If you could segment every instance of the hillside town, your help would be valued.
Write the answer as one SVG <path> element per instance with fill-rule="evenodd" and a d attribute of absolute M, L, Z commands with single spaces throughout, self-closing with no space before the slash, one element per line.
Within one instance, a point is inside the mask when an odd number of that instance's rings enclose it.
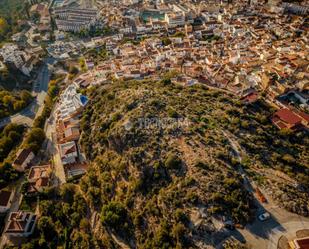
<path fill-rule="evenodd" d="M 11 165 L 20 177 L 17 181 L 0 190 L 0 213 L 3 218 L 0 227 L 1 236 L 0 249 L 5 248 L 10 245 L 22 247 L 35 232 L 42 214 L 40 207 L 40 195 L 47 196 L 52 194 L 47 192 L 50 187 L 59 188 L 63 185 L 77 182 L 87 171 L 91 162 L 82 148 L 80 139 L 85 132 L 82 121 L 90 101 L 88 93 L 97 88 L 111 84 L 115 81 L 142 81 L 153 82 L 161 80 L 162 75 L 172 73 L 171 83 L 184 88 L 202 85 L 225 93 L 236 99 L 244 106 L 250 106 L 262 99 L 271 107 L 272 114 L 269 120 L 275 129 L 282 133 L 293 134 L 304 132 L 308 135 L 309 119 L 309 2 L 293 3 L 276 0 L 261 1 L 253 0 L 200 1 L 148 0 L 126 0 L 120 1 L 98 0 L 67 0 L 39 1 L 27 0 L 29 6 L 27 18 L 18 20 L 21 30 L 2 42 L 0 48 L 0 72 L 17 72 L 28 80 L 28 85 L 32 85 L 32 95 L 41 106 L 31 109 L 31 116 L 26 113 L 17 113 L 19 125 L 26 125 L 27 129 L 41 129 L 45 137 L 37 149 L 33 146 L 21 146 L 15 150 Z M 296 231 L 303 229 L 309 231 L 309 218 L 299 218 L 303 227 L 293 226 L 286 234 L 288 247 L 280 247 L 264 237 L 263 242 L 266 247 L 259 247 L 259 240 L 249 235 L 245 239 L 251 242 L 251 248 L 279 248 L 308 249 L 309 233 L 302 237 L 296 237 Z M 278 241 L 284 231 L 273 230 L 273 239 Z M 40 126 L 36 126 L 37 118 L 44 115 L 45 110 L 48 114 Z M 48 88 L 40 89 L 45 73 L 49 83 Z M 269 211 L 266 216 L 257 216 L 261 223 L 274 215 Z M 53 95 L 51 81 L 56 82 L 58 91 Z M 39 100 L 42 91 L 50 100 Z M 10 121 L 0 120 L 1 129 Z M 121 246 L 120 241 L 114 238 L 120 248 L 137 248 Z M 248 179 L 242 168 L 241 175 L 244 180 Z M 216 248 L 223 248 L 223 240 Z M 42 74 L 42 80 L 33 81 Z M 265 195 L 255 190 L 255 195 Z M 203 246 L 195 248 L 215 248 Z M 63 248 L 81 248 L 72 246 Z"/>

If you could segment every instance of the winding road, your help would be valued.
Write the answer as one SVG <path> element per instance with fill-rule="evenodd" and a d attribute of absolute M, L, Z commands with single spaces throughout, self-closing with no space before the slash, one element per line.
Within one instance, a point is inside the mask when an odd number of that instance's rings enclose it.
<path fill-rule="evenodd" d="M 304 229 L 309 229 L 309 218 L 308 218 L 289 212 L 278 206 L 276 202 L 269 196 L 265 193 L 263 193 L 266 197 L 268 203 L 262 203 L 255 197 L 255 202 L 257 206 L 257 215 L 268 211 L 271 215 L 271 219 L 262 222 L 257 219 L 252 223 L 247 225 L 244 229 L 237 229 L 230 234 L 240 241 L 246 242 L 254 249 L 277 249 L 279 240 L 281 236 L 285 236 L 289 240 L 296 239 L 296 231 Z M 242 161 L 242 157 L 245 153 L 237 141 L 236 137 L 228 131 L 223 131 L 223 133 L 228 140 L 236 155 L 240 163 Z M 238 170 L 244 180 L 246 190 L 255 195 L 255 191 L 254 191 L 256 184 L 247 177 L 246 173 L 240 165 Z"/>

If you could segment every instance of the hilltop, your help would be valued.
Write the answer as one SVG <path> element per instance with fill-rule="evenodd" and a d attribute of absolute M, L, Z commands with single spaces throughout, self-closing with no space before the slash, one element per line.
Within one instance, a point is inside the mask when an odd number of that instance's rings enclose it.
<path fill-rule="evenodd" d="M 251 106 L 243 106 L 235 96 L 226 92 L 210 89 L 202 85 L 196 85 L 192 87 L 184 87 L 172 84 L 167 76 L 164 80 L 156 82 L 148 81 L 139 81 L 119 82 L 89 90 L 90 103 L 85 111 L 82 123 L 82 146 L 88 158 L 94 163 L 80 184 L 92 211 L 101 213 L 101 221 L 104 227 L 131 245 L 139 248 L 186 247 L 196 247 L 200 243 L 205 245 L 219 242 L 220 235 L 214 225 L 214 220 L 228 220 L 240 226 L 250 222 L 255 214 L 254 195 L 246 190 L 239 168 L 244 167 L 250 177 L 265 187 L 273 185 L 275 195 L 280 189 L 288 186 L 291 191 L 297 192 L 295 187 L 276 182 L 265 173 L 275 169 L 296 177 L 303 188 L 308 188 L 306 161 L 308 154 L 305 149 L 309 141 L 300 135 L 291 137 L 287 134 L 281 134 L 272 126 L 269 120 L 271 108 L 261 101 Z M 302 192 L 290 202 L 289 210 L 307 215 L 309 206 L 305 204 L 306 194 Z M 244 151 L 241 165 L 231 143 L 234 139 Z M 95 231 L 94 235 L 98 238 L 102 235 Z M 294 145 L 289 144 L 292 139 Z M 201 212 L 203 219 L 199 218 Z"/>

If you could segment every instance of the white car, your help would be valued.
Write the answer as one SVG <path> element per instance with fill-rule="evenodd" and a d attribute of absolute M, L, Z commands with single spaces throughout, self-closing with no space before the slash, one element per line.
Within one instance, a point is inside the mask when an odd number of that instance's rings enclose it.
<path fill-rule="evenodd" d="M 270 217 L 270 213 L 266 212 L 258 216 L 258 219 L 261 221 L 265 221 L 269 219 Z"/>

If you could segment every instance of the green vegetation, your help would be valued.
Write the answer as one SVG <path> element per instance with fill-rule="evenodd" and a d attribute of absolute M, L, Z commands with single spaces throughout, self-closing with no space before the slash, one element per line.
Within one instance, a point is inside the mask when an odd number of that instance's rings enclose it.
<path fill-rule="evenodd" d="M 21 29 L 17 22 L 19 20 L 27 13 L 27 8 L 29 8 L 28 4 L 26 3 L 22 0 L 1 0 L 0 3 L 0 45 L 3 40 L 8 40 L 12 34 L 20 31 Z"/>
<path fill-rule="evenodd" d="M 226 114 L 221 116 L 221 122 L 224 129 L 229 130 L 232 134 L 236 135 L 240 144 L 246 150 L 247 158 L 243 163 L 243 167 L 247 168 L 250 173 L 258 177 L 261 175 L 260 171 L 272 172 L 270 170 L 283 173 L 287 177 L 297 180 L 299 187 L 285 181 L 283 185 L 281 180 L 274 181 L 274 177 L 262 182 L 262 186 L 272 190 L 273 196 L 276 199 L 291 211 L 307 216 L 309 215 L 309 206 L 306 201 L 309 197 L 308 191 L 309 187 L 309 170 L 308 166 L 309 156 L 309 139 L 306 131 L 294 132 L 292 133 L 286 130 L 280 131 L 269 121 L 273 111 L 264 101 L 259 101 L 253 105 L 226 109 Z M 287 189 L 291 189 L 285 194 L 281 193 Z M 298 189 L 304 189 L 301 191 Z"/>
<path fill-rule="evenodd" d="M 93 248 L 97 245 L 101 248 L 105 249 L 114 248 L 113 244 L 108 239 L 104 240 L 104 244 L 97 244 L 95 240 L 92 237 L 92 233 L 90 229 L 90 222 L 89 211 L 86 202 L 75 185 L 71 184 L 67 184 L 58 189 L 50 188 L 40 195 L 39 209 L 40 211 L 40 217 L 37 224 L 35 233 L 32 236 L 31 241 L 22 245 L 22 248 L 65 248 L 69 249 L 78 248 Z M 35 198 L 32 202 L 36 202 Z"/>
<path fill-rule="evenodd" d="M 0 70 L 0 89 L 1 91 L 5 90 L 12 91 L 18 89 L 32 90 L 31 89 L 31 84 L 29 84 L 29 77 L 23 74 L 22 72 L 15 68 L 11 66 L 6 66 L 4 69 Z M 18 94 L 17 92 L 14 94 Z"/>
<path fill-rule="evenodd" d="M 222 38 L 220 36 L 212 35 L 207 35 L 209 36 L 205 36 L 203 37 L 205 41 L 211 42 L 213 41 L 217 41 Z"/>
<path fill-rule="evenodd" d="M 82 72 L 85 73 L 87 71 L 87 67 L 86 62 L 84 57 L 81 57 L 79 60 L 79 65 Z"/>
<path fill-rule="evenodd" d="M 246 245 L 242 244 L 238 241 L 235 239 L 230 239 L 226 241 L 223 244 L 223 249 L 246 249 L 251 248 Z"/>
<path fill-rule="evenodd" d="M 171 44 L 173 42 L 167 37 L 163 37 L 162 40 L 162 44 L 165 46 L 167 46 Z"/>
<path fill-rule="evenodd" d="M 177 31 L 179 32 L 176 32 L 176 33 L 172 35 L 172 37 L 176 37 L 183 38 L 185 37 L 185 33 L 181 32 Z"/>
<path fill-rule="evenodd" d="M 12 149 L 16 147 L 20 142 L 22 139 L 23 134 L 25 130 L 24 126 L 11 123 L 6 126 L 0 134 L 0 163 L 4 161 L 4 159 L 8 156 Z"/>
<path fill-rule="evenodd" d="M 162 76 L 161 82 L 141 81 L 114 82 L 110 85 L 88 90 L 90 102 L 84 113 L 81 124 L 83 130 L 82 146 L 88 157 L 93 163 L 88 172 L 82 179 L 80 185 L 87 198 L 89 206 L 93 209 L 101 212 L 102 227 L 110 229 L 130 245 L 134 245 L 138 248 L 189 248 L 194 240 L 189 234 L 200 232 L 198 227 L 190 226 L 192 222 L 190 215 L 199 205 L 205 207 L 206 220 L 212 216 L 223 217 L 243 226 L 255 216 L 254 197 L 244 189 L 242 177 L 237 172 L 239 162 L 224 130 L 233 134 L 244 150 L 242 165 L 251 176 L 258 176 L 260 171 L 270 168 L 287 173 L 301 182 L 303 187 L 307 189 L 306 181 L 307 170 L 304 166 L 308 156 L 308 139 L 301 133 L 292 135 L 288 133 L 279 132 L 269 121 L 273 110 L 262 101 L 250 106 L 244 106 L 232 95 L 210 89 L 202 85 L 184 88 L 171 83 L 170 78 L 176 74 L 172 72 Z M 118 228 L 121 216 L 131 228 L 126 232 Z M 299 204 L 304 208 L 304 199 L 307 195 L 304 191 L 302 195 L 293 195 L 300 199 Z M 297 208 L 290 210 L 298 212 Z M 278 155 L 272 159 L 274 153 Z M 291 188 L 288 193 L 293 193 Z"/>
<path fill-rule="evenodd" d="M 33 98 L 30 92 L 23 90 L 19 92 L 16 93 L 3 90 L 0 90 L 0 119 L 11 115 L 23 109 L 32 102 Z"/>
<path fill-rule="evenodd" d="M 0 133 L 0 189 L 5 187 L 10 183 L 16 180 L 20 175 L 11 165 L 9 160 L 8 159 L 9 154 L 14 150 L 16 149 L 16 148 L 22 140 L 23 135 L 25 130 L 24 126 L 11 123 L 11 124 L 7 125 Z"/>
<path fill-rule="evenodd" d="M 45 133 L 43 129 L 39 128 L 32 128 L 30 132 L 27 135 L 25 139 L 25 141 L 23 145 L 25 148 L 29 148 L 35 153 L 36 153 L 40 150 L 41 146 L 45 139 Z"/>
<path fill-rule="evenodd" d="M 60 90 L 60 84 L 64 79 L 65 76 L 61 76 L 54 79 L 49 82 L 49 84 L 46 98 L 45 99 L 44 110 L 43 108 L 42 114 L 35 119 L 34 122 L 33 126 L 37 128 L 44 128 L 45 122 L 49 117 L 51 113 L 52 109 L 57 98 L 58 94 Z"/>
<path fill-rule="evenodd" d="M 165 162 L 165 166 L 168 168 L 172 169 L 173 168 L 177 169 L 178 168 L 181 166 L 181 160 L 175 155 L 169 155 Z"/>
<path fill-rule="evenodd" d="M 7 33 L 9 28 L 8 24 L 5 18 L 0 18 L 0 37 L 4 37 Z"/>
<path fill-rule="evenodd" d="M 112 28 L 106 27 L 102 28 L 98 27 L 90 27 L 92 28 L 88 31 L 86 30 L 82 30 L 78 33 L 76 34 L 81 38 L 87 38 L 94 37 L 111 35 L 115 33 L 115 30 L 110 29 Z"/>
<path fill-rule="evenodd" d="M 19 178 L 21 174 L 14 169 L 11 164 L 5 162 L 0 165 L 0 189 L 4 188 L 5 187 L 10 183 L 15 181 Z"/>
<path fill-rule="evenodd" d="M 0 5 L 0 15 L 3 16 L 14 16 L 19 15 L 19 14 L 22 10 L 24 6 L 24 1 L 22 0 L 1 0 Z"/>
<path fill-rule="evenodd" d="M 121 233 L 125 236 L 129 236 L 130 234 L 130 219 L 127 212 L 126 208 L 120 203 L 116 202 L 111 202 L 102 207 L 102 211 L 101 218 L 103 224 L 113 229 L 119 233 Z"/>
<path fill-rule="evenodd" d="M 110 229 L 129 244 L 141 248 L 189 248 L 193 242 L 190 234 L 197 232 L 200 228 L 189 226 L 191 222 L 189 215 L 196 206 L 205 206 L 209 217 L 213 215 L 226 216 L 236 223 L 245 224 L 252 218 L 253 197 L 245 191 L 240 175 L 236 173 L 234 164 L 220 158 L 220 154 L 228 156 L 231 151 L 221 130 L 221 118 L 227 108 L 235 105 L 231 96 L 200 86 L 185 88 L 172 84 L 170 80 L 176 73 L 172 72 L 163 76 L 161 82 L 141 81 L 115 82 L 110 85 L 88 91 L 90 102 L 85 111 L 81 124 L 83 131 L 82 146 L 88 157 L 93 163 L 88 172 L 81 180 L 80 187 L 87 197 L 90 207 L 101 212 L 102 227 Z M 130 227 L 126 232 L 119 228 L 119 220 L 123 220 L 121 228 Z M 125 126 L 129 121 L 130 127 Z"/>
<path fill-rule="evenodd" d="M 95 49 L 93 49 L 89 50 L 86 55 L 86 58 L 88 58 L 93 61 L 95 65 L 99 64 L 100 61 L 103 61 L 107 59 L 108 58 L 108 54 L 107 50 L 103 47 Z"/>

